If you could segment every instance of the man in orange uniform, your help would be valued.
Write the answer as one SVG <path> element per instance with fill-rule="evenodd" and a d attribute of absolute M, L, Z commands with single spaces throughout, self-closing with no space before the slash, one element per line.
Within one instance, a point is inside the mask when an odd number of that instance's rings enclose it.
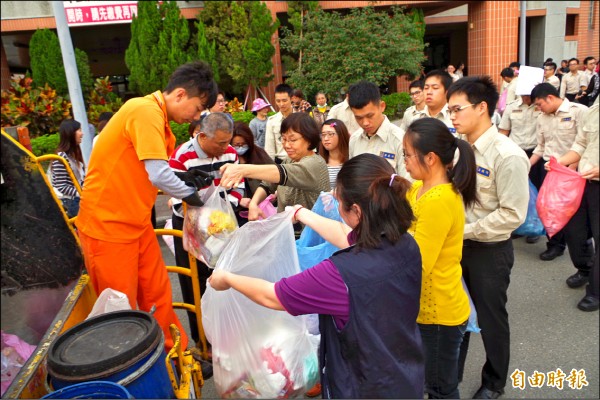
<path fill-rule="evenodd" d="M 207 180 L 189 173 L 175 174 L 168 166 L 168 159 L 174 149 L 176 140 L 168 122 L 188 123 L 198 119 L 202 111 L 215 104 L 217 89 L 211 68 L 204 62 L 194 62 L 180 66 L 171 76 L 164 92 L 158 91 L 144 97 L 131 99 L 122 106 L 105 127 L 92 152 L 82 194 L 80 211 L 76 221 L 87 270 L 94 288 L 98 294 L 108 287 L 127 294 L 132 309 L 150 311 L 155 306 L 154 316 L 165 334 L 165 348 L 170 349 L 173 345 L 168 326 L 174 322 L 181 332 L 182 348 L 187 349 L 188 338 L 173 310 L 171 286 L 158 242 L 151 223 L 151 211 L 158 193 L 157 188 L 176 198 L 181 198 L 192 206 L 203 206 L 195 187 L 206 185 Z"/>

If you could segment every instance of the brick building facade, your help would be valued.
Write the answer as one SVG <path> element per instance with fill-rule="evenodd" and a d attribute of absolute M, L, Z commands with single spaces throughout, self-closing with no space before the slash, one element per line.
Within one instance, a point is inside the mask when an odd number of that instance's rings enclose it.
<path fill-rule="evenodd" d="M 552 57 L 559 64 L 561 59 L 576 57 L 582 60 L 587 56 L 599 57 L 599 5 L 597 1 L 526 1 L 445 1 L 424 0 L 420 1 L 379 1 L 375 3 L 376 8 L 384 8 L 394 5 L 423 8 L 426 26 L 425 42 L 429 43 L 428 69 L 438 68 L 448 63 L 465 62 L 468 75 L 487 74 L 500 84 L 499 71 L 513 61 L 518 60 L 520 6 L 525 2 L 527 13 L 527 65 L 540 66 L 547 57 Z M 45 2 L 19 2 L 3 1 L 1 25 L 2 44 L 1 49 L 1 66 L 2 88 L 7 88 L 11 74 L 28 68 L 28 41 L 35 30 L 44 28 L 55 29 L 56 25 L 51 9 Z M 90 54 L 92 72 L 98 76 L 128 74 L 124 65 L 124 52 L 128 43 L 128 25 L 111 25 L 111 29 L 99 29 L 95 27 L 71 27 L 71 35 L 75 45 Z M 276 51 L 273 60 L 275 79 L 262 89 L 268 99 L 273 99 L 274 87 L 282 81 L 284 75 L 277 32 L 272 36 Z M 319 1 L 321 8 L 328 10 L 339 10 L 370 5 L 370 1 Z M 202 8 L 203 1 L 179 1 L 183 17 L 193 20 Z M 274 19 L 287 13 L 287 1 L 265 1 Z M 94 54 L 94 50 L 85 47 L 92 40 L 86 40 L 85 36 L 94 37 L 95 42 L 106 40 L 107 51 Z M 403 76 L 390 79 L 391 91 L 406 91 L 409 83 Z M 28 13 L 26 3 L 37 3 Z M 120 65 L 120 72 L 111 69 Z"/>

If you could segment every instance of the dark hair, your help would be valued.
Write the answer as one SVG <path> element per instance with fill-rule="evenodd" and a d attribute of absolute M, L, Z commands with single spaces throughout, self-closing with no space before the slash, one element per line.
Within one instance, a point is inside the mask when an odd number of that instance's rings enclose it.
<path fill-rule="evenodd" d="M 304 99 L 304 95 L 301 89 L 293 89 L 290 97 L 296 96 L 302 99 Z"/>
<path fill-rule="evenodd" d="M 97 131 L 98 135 L 104 128 L 110 119 L 111 119 L 114 114 L 113 112 L 104 112 L 99 115 L 98 120 Z"/>
<path fill-rule="evenodd" d="M 572 63 L 570 62 L 572 61 L 576 61 L 578 65 L 579 63 L 579 59 L 578 59 L 574 57 L 568 60 L 568 64 Z"/>
<path fill-rule="evenodd" d="M 59 134 L 60 140 L 57 148 L 57 152 L 63 152 L 70 156 L 79 162 L 83 163 L 84 162 L 81 149 L 77 143 L 75 134 L 81 127 L 81 123 L 73 119 L 67 119 L 62 121 L 59 127 Z"/>
<path fill-rule="evenodd" d="M 412 88 L 419 88 L 419 89 L 423 90 L 424 86 L 424 81 L 422 80 L 414 80 L 416 81 L 412 81 L 409 86 L 409 90 Z"/>
<path fill-rule="evenodd" d="M 347 128 L 343 121 L 336 119 L 328 119 L 322 124 L 321 129 L 324 125 L 328 125 L 333 127 L 337 134 L 338 138 L 338 148 L 342 156 L 342 164 L 348 160 L 349 156 L 349 142 L 350 136 Z M 327 163 L 329 160 L 329 152 L 323 145 L 321 140 L 319 144 L 318 154 L 322 156 Z"/>
<path fill-rule="evenodd" d="M 437 69 L 429 72 L 425 77 L 424 82 L 426 82 L 428 78 L 434 77 L 438 77 L 446 92 L 449 88 L 452 85 L 453 81 L 452 77 L 451 77 L 447 71 Z"/>
<path fill-rule="evenodd" d="M 515 76 L 514 71 L 512 68 L 508 67 L 503 69 L 502 68 L 501 74 L 500 72 L 501 77 L 505 77 L 512 78 Z"/>
<path fill-rule="evenodd" d="M 371 82 L 363 80 L 349 86 L 348 93 L 348 103 L 351 108 L 361 109 L 371 103 L 378 106 L 381 100 L 381 95 L 378 86 Z"/>
<path fill-rule="evenodd" d="M 557 68 L 557 64 L 551 61 L 549 62 L 544 63 L 544 67 L 545 66 L 551 67 L 555 72 Z"/>
<path fill-rule="evenodd" d="M 197 127 L 201 125 L 200 124 L 202 119 L 202 116 L 201 118 L 197 120 L 193 120 L 189 125 L 188 129 L 188 133 L 191 139 L 192 137 L 193 139 L 193 134 Z"/>
<path fill-rule="evenodd" d="M 280 132 L 284 134 L 291 130 L 295 131 L 302 136 L 305 140 L 309 142 L 309 149 L 313 150 L 320 144 L 320 131 L 318 125 L 310 115 L 306 113 L 292 113 L 282 121 Z"/>
<path fill-rule="evenodd" d="M 545 63 L 548 63 L 553 62 L 553 58 L 547 58 L 545 61 Z"/>
<path fill-rule="evenodd" d="M 99 122 L 104 121 L 109 121 L 115 113 L 107 111 L 105 112 L 103 112 L 99 115 L 98 120 Z"/>
<path fill-rule="evenodd" d="M 546 99 L 550 95 L 559 98 L 560 96 L 558 91 L 551 83 L 546 82 L 535 85 L 532 90 L 530 96 L 532 102 L 535 102 L 536 99 Z"/>
<path fill-rule="evenodd" d="M 568 60 L 564 59 L 562 60 L 561 61 L 561 65 L 563 63 L 567 63 L 568 65 Z"/>
<path fill-rule="evenodd" d="M 453 94 L 464 94 L 468 98 L 469 102 L 475 105 L 484 102 L 487 104 L 488 112 L 490 118 L 493 116 L 499 96 L 496 86 L 491 77 L 485 75 L 483 76 L 473 76 L 460 79 L 453 83 L 446 95 L 448 101 Z"/>
<path fill-rule="evenodd" d="M 285 84 L 280 84 L 275 87 L 275 94 L 280 93 L 286 93 L 290 96 L 288 97 L 292 97 L 292 94 L 293 90 L 289 85 Z"/>
<path fill-rule="evenodd" d="M 509 68 L 517 67 L 515 68 L 519 69 L 521 65 L 519 62 L 515 61 L 516 62 L 512 62 L 509 64 Z"/>
<path fill-rule="evenodd" d="M 165 89 L 165 93 L 169 93 L 178 88 L 182 88 L 186 90 L 188 97 L 207 97 L 206 109 L 212 108 L 216 102 L 218 88 L 213 76 L 212 68 L 205 62 L 201 61 L 197 61 L 184 64 L 180 66 L 173 72 Z"/>
<path fill-rule="evenodd" d="M 352 205 L 357 204 L 362 210 L 358 224 L 354 229 L 356 236 L 356 247 L 361 248 L 375 248 L 379 246 L 382 240 L 382 235 L 392 243 L 398 242 L 406 232 L 414 219 L 414 215 L 406 197 L 407 192 L 411 185 L 407 180 L 395 174 L 395 170 L 384 158 L 368 153 L 363 153 L 348 160 L 342 167 L 337 177 L 336 186 L 336 194 L 345 210 L 350 212 Z"/>
<path fill-rule="evenodd" d="M 237 136 L 242 137 L 248 145 L 248 151 L 243 156 L 248 164 L 270 164 L 274 163 L 265 150 L 260 147 L 255 145 L 254 136 L 250 128 L 245 122 L 238 121 L 233 124 L 233 133 L 232 140 Z"/>
<path fill-rule="evenodd" d="M 595 57 L 591 56 L 589 56 L 585 58 L 583 62 L 584 65 L 587 65 L 590 60 L 595 60 Z"/>
<path fill-rule="evenodd" d="M 476 183 L 476 164 L 474 152 L 469 144 L 465 141 L 454 137 L 443 122 L 434 118 L 424 118 L 416 120 L 409 126 L 404 138 L 416 151 L 420 165 L 427 168 L 424 158 L 426 154 L 432 152 L 438 156 L 445 167 L 446 165 L 448 179 L 452 183 L 454 190 L 461 194 L 465 207 L 469 207 L 473 203 L 478 201 Z M 456 165 L 452 165 L 455 153 L 458 147 L 460 156 Z"/>

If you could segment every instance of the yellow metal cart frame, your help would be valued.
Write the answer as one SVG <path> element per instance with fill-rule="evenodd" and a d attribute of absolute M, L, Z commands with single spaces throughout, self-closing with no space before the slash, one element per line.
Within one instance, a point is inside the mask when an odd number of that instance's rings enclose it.
<path fill-rule="evenodd" d="M 83 274 L 68 295 L 50 326 L 32 354 L 4 394 L 3 398 L 39 398 L 47 394 L 47 380 L 46 357 L 51 343 L 63 332 L 84 320 L 90 312 L 98 296 L 89 282 L 89 275 Z M 177 398 L 201 397 L 201 389 L 204 383 L 199 362 L 195 360 L 189 350 L 180 348 L 180 334 L 176 326 L 172 324 L 171 331 L 175 345 L 164 360 Z M 21 162 L 25 164 L 25 169 L 33 173 L 40 173 L 52 197 L 59 206 L 67 225 L 77 244 L 81 248 L 80 242 L 74 226 L 77 217 L 69 219 L 59 199 L 56 195 L 41 163 L 49 161 L 58 161 L 64 164 L 79 193 L 82 189 L 65 159 L 57 155 L 49 154 L 37 157 L 3 130 L 2 135 L 9 139 L 11 143 L 26 153 Z M 200 343 L 200 356 L 208 360 L 208 348 L 202 323 L 200 290 L 196 260 L 191 254 L 189 257 L 190 269 L 177 266 L 166 266 L 168 272 L 186 275 L 192 279 L 194 304 L 174 302 L 172 307 L 196 313 Z M 183 234 L 181 230 L 167 229 L 154 229 L 157 236 L 170 235 L 181 238 Z"/>

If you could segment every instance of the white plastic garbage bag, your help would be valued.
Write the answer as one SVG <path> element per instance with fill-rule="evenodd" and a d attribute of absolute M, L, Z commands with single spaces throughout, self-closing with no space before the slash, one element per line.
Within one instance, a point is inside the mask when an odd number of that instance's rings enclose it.
<path fill-rule="evenodd" d="M 86 319 L 87 319 L 110 312 L 126 310 L 131 310 L 131 308 L 127 295 L 119 291 L 109 288 L 105 288 L 102 292 L 94 304 L 92 310 Z"/>
<path fill-rule="evenodd" d="M 208 341 L 212 344 L 214 379 L 217 392 L 222 398 L 284 398 L 300 396 L 314 385 L 318 377 L 318 361 L 314 339 L 307 332 L 306 317 L 295 317 L 285 312 L 272 310 L 258 305 L 233 289 L 219 292 L 208 286 L 202 298 L 202 314 L 203 324 Z M 260 278 L 273 282 L 300 272 L 291 220 L 291 211 L 286 211 L 260 221 L 249 222 L 235 232 L 221 254 L 215 269 L 221 269 L 242 275 Z"/>

